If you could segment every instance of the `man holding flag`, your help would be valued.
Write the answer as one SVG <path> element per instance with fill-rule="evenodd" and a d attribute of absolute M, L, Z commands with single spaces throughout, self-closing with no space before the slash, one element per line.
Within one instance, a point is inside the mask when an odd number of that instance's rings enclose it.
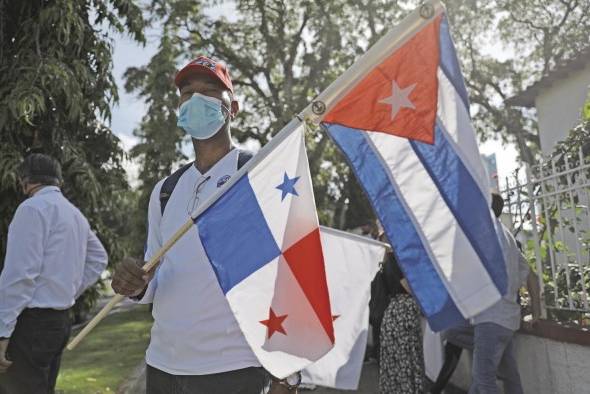
<path fill-rule="evenodd" d="M 192 216 L 194 211 L 222 187 L 250 157 L 232 146 L 229 125 L 238 112 L 238 102 L 234 99 L 232 82 L 225 64 L 200 56 L 177 73 L 175 82 L 180 91 L 179 124 L 192 138 L 196 158 L 193 164 L 184 167 L 155 186 L 150 199 L 148 217 L 149 226 L 145 260 L 149 260 L 187 219 L 192 218 L 196 223 L 163 258 L 155 273 L 146 274 L 135 260 L 125 259 L 114 274 L 112 286 L 117 293 L 138 299 L 140 303 L 153 303 L 154 323 L 149 347 L 146 354 L 147 370 L 147 393 L 259 393 L 268 384 L 269 374 L 261 367 L 260 356 L 252 347 L 251 338 L 245 336 L 229 298 L 248 280 L 247 266 L 260 251 L 267 252 L 262 241 L 246 244 L 224 224 L 222 234 L 214 221 L 233 214 L 234 202 L 227 207 L 221 201 L 197 219 Z M 281 348 L 275 342 L 290 334 L 292 323 L 278 300 L 259 315 L 249 316 L 249 322 L 254 325 L 256 339 L 262 338 L 263 346 Z M 290 204 L 290 199 L 303 193 L 303 182 L 298 180 L 304 173 L 284 173 L 270 191 L 279 203 Z M 299 373 L 280 379 L 272 378 L 271 393 L 295 392 L 300 380 Z M 250 226 L 244 233 L 262 233 L 262 224 L 248 217 L 236 220 L 231 227 Z M 248 212 L 247 192 L 240 192 L 242 212 Z M 221 200 L 245 184 L 241 180 Z M 223 264 L 231 263 L 236 257 L 240 264 L 229 268 Z M 237 254 L 219 256 L 229 250 Z M 245 290 L 240 299 L 252 294 Z"/>

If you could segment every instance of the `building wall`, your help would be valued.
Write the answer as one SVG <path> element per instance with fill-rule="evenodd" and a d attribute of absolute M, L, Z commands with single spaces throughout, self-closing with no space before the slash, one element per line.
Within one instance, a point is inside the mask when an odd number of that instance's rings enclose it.
<path fill-rule="evenodd" d="M 535 105 L 537 109 L 542 152 L 549 155 L 557 142 L 564 139 L 569 131 L 579 123 L 582 108 L 588 94 L 590 83 L 590 63 L 585 68 L 572 73 L 569 77 L 557 81 L 550 87 L 541 91 L 535 100 Z"/>
<path fill-rule="evenodd" d="M 530 335 L 517 334 L 515 343 L 518 365 L 525 394 L 575 394 L 590 393 L 590 347 L 559 342 Z M 464 351 L 459 364 L 451 380 L 454 385 L 465 390 L 469 389 L 470 379 L 471 355 Z"/>

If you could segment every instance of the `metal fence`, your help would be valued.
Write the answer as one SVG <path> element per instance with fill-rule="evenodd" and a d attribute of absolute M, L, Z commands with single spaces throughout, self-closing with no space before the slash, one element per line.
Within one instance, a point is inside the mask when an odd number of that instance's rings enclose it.
<path fill-rule="evenodd" d="M 543 314 L 550 319 L 571 321 L 584 325 L 588 325 L 590 318 L 590 158 L 584 156 L 581 149 L 576 155 L 565 155 L 542 161 L 538 165 L 518 169 L 514 174 L 502 181 L 501 192 L 506 202 L 505 207 L 504 218 L 510 220 L 515 233 L 529 259 L 535 264 L 542 290 Z"/>

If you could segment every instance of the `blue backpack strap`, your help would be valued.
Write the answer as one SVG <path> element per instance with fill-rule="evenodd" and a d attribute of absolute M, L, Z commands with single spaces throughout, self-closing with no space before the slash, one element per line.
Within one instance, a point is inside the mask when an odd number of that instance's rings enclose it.
<path fill-rule="evenodd" d="M 238 170 L 244 166 L 253 156 L 253 153 L 245 150 L 239 150 L 238 157 L 238 163 L 237 168 Z"/>
<path fill-rule="evenodd" d="M 161 214 L 163 215 L 166 205 L 173 191 L 181 176 L 189 169 L 193 162 L 191 162 L 176 170 L 174 173 L 167 177 L 162 185 L 160 192 L 160 200 Z M 238 161 L 237 168 L 239 169 L 248 161 L 253 157 L 253 153 L 243 150 L 238 150 Z"/>

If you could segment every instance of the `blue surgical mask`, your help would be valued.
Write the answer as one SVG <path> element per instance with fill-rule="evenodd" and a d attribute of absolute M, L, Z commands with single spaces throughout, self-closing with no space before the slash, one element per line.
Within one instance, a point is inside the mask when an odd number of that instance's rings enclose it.
<path fill-rule="evenodd" d="M 210 138 L 218 132 L 225 122 L 226 119 L 222 110 L 222 103 L 219 99 L 197 93 L 194 93 L 192 97 L 181 105 L 179 109 L 179 114 L 177 122 L 177 126 L 182 128 L 195 139 L 200 140 L 204 140 Z"/>

